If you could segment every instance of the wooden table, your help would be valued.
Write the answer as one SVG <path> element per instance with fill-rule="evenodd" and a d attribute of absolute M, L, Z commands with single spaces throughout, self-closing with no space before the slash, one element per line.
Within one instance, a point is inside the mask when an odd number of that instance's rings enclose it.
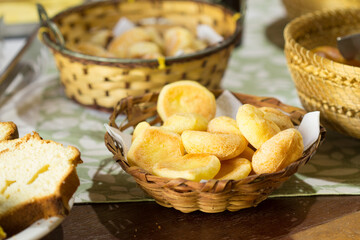
<path fill-rule="evenodd" d="M 318 196 L 314 197 L 270 198 L 264 201 L 254 208 L 245 209 L 235 212 L 226 212 L 214 214 L 196 212 L 185 214 L 173 209 L 165 208 L 153 202 L 120 203 L 114 204 L 93 204 L 75 205 L 70 214 L 61 225 L 43 239 L 49 240 L 64 239 L 164 239 L 208 239 L 225 240 L 240 239 L 253 240 L 257 239 L 262 240 L 274 239 L 279 240 L 290 240 L 333 239 L 350 240 L 360 239 L 360 196 Z"/>

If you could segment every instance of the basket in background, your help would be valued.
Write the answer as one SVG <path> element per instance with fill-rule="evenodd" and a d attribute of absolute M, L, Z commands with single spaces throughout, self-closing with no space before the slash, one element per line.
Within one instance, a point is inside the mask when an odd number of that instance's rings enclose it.
<path fill-rule="evenodd" d="M 310 50 L 318 46 L 327 45 L 336 47 L 337 41 L 337 37 L 360 32 L 360 9 L 339 9 L 337 10 L 319 11 L 302 16 L 291 21 L 286 27 L 284 31 L 285 45 L 285 53 L 289 69 L 303 107 L 308 111 L 320 110 L 321 114 L 321 120 L 325 127 L 331 128 L 339 132 L 353 137 L 360 138 L 360 68 L 343 64 L 318 56 Z"/>
<path fill-rule="evenodd" d="M 124 97 L 141 95 L 145 93 L 160 90 L 165 84 L 184 79 L 194 80 L 211 89 L 218 89 L 228 62 L 231 52 L 241 36 L 243 19 L 243 14 L 236 13 L 231 10 L 220 5 L 200 1 L 180 0 L 139 0 L 135 1 L 102 1 L 90 3 L 66 10 L 49 19 L 40 7 L 39 14 L 42 21 L 42 26 L 50 31 L 40 31 L 41 40 L 52 50 L 59 71 L 61 81 L 65 87 L 65 91 L 67 96 L 84 105 L 107 110 L 111 110 L 116 103 Z M 148 60 L 136 59 L 105 58 L 86 55 L 72 51 L 64 47 L 66 43 L 74 44 L 89 36 L 91 28 L 105 28 L 112 29 L 120 17 L 125 17 L 136 23 L 138 21 L 145 18 L 168 18 L 174 23 L 193 28 L 200 23 L 209 25 L 220 34 L 224 36 L 224 41 L 217 45 L 191 54 L 175 57 L 167 57 L 163 59 L 154 59 Z"/>
<path fill-rule="evenodd" d="M 125 159 L 123 150 L 117 142 L 107 133 L 105 135 L 105 143 L 108 149 L 114 156 L 114 160 L 118 162 L 124 171 L 131 175 L 143 190 L 156 200 L 157 203 L 166 207 L 172 207 L 186 213 L 198 210 L 209 213 L 214 213 L 221 212 L 226 210 L 233 211 L 256 206 L 265 199 L 277 188 L 290 177 L 297 172 L 298 168 L 306 163 L 316 151 L 324 139 L 325 135 L 325 128 L 321 126 L 320 133 L 316 142 L 307 150 L 303 154 L 301 158 L 294 162 L 284 169 L 274 173 L 257 175 L 251 175 L 241 180 L 210 180 L 206 182 L 196 182 L 180 178 L 172 179 L 153 175 L 138 167 L 130 166 Z M 162 123 L 156 109 L 158 93 L 148 93 L 142 96 L 123 98 L 116 106 L 110 118 L 109 125 L 123 131 L 129 128 L 135 127 L 140 121 L 146 121 L 153 125 Z M 284 104 L 276 99 L 267 97 L 260 97 L 238 93 L 233 93 L 243 104 L 248 103 L 259 107 L 264 106 L 278 108 L 288 113 L 295 124 L 299 124 L 303 116 L 306 112 L 304 110 Z M 118 125 L 118 116 L 126 118 Z M 222 92 L 219 90 L 215 92 L 215 96 L 219 96 Z"/>
<path fill-rule="evenodd" d="M 356 8 L 360 7 L 360 0 L 282 0 L 282 2 L 286 10 L 288 18 L 293 19 L 302 15 L 305 14 L 316 11 L 321 10 L 328 10 L 342 8 Z"/>

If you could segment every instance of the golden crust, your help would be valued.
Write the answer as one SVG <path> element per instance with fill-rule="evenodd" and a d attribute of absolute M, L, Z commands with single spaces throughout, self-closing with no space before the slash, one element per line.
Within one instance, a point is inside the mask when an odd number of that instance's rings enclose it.
<path fill-rule="evenodd" d="M 239 107 L 236 117 L 236 121 L 241 132 L 251 145 L 257 149 L 265 142 L 280 131 L 280 128 L 272 121 L 265 118 L 263 112 L 254 106 L 249 104 L 245 104 Z"/>
<path fill-rule="evenodd" d="M 53 194 L 46 197 L 34 199 L 33 201 L 25 203 L 10 211 L 0 217 L 0 224 L 4 229 L 8 236 L 13 235 L 23 230 L 29 226 L 36 221 L 42 219 L 46 219 L 50 217 L 57 216 L 66 216 L 69 212 L 70 208 L 68 203 L 70 199 L 75 192 L 80 183 L 76 172 L 75 167 L 64 177 L 62 182 L 59 183 L 58 192 Z"/>
<path fill-rule="evenodd" d="M 210 132 L 195 131 L 187 130 L 182 133 L 181 138 L 184 146 L 187 153 L 205 153 L 209 154 L 214 155 L 220 159 L 218 160 L 224 160 L 233 158 L 237 156 L 242 153 L 247 145 L 247 142 L 245 138 L 239 135 L 233 134 L 209 133 Z"/>
<path fill-rule="evenodd" d="M 9 140 L 14 139 L 19 137 L 18 130 L 18 129 L 15 123 L 14 123 L 10 121 L 8 122 L 0 122 L 0 141 L 5 140 Z"/>
<path fill-rule="evenodd" d="M 252 165 L 254 172 L 258 174 L 265 173 L 272 173 L 280 170 L 284 168 L 301 157 L 304 149 L 302 136 L 299 131 L 294 128 L 290 128 L 280 132 L 264 143 L 254 154 L 252 160 Z"/>

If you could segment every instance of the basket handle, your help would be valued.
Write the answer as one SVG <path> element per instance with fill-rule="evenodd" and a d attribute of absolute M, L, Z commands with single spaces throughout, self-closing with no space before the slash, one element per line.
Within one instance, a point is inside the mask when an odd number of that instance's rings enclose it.
<path fill-rule="evenodd" d="M 46 11 L 42 5 L 38 3 L 36 3 L 41 26 L 39 29 L 39 36 L 41 40 L 42 38 L 43 33 L 50 32 L 52 33 L 54 37 L 57 44 L 62 48 L 65 46 L 65 41 L 63 36 L 56 24 L 52 21 L 50 20 Z"/>

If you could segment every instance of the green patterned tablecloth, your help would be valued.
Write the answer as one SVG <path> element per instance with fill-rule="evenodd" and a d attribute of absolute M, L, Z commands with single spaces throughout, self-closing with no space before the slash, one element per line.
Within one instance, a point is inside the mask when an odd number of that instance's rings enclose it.
<path fill-rule="evenodd" d="M 81 152 L 84 163 L 77 168 L 81 183 L 76 193 L 75 203 L 96 202 L 109 202 L 142 201 L 150 200 L 136 184 L 132 178 L 121 170 L 119 166 L 112 160 L 112 155 L 106 148 L 103 140 L 105 131 L 104 124 L 108 122 L 109 114 L 86 108 L 78 105 L 66 98 L 52 59 L 47 50 L 36 40 L 27 54 L 28 59 L 33 57 L 41 73 L 35 81 L 16 91 L 16 95 L 8 92 L 6 98 L 0 101 L 0 121 L 13 121 L 18 125 L 21 136 L 32 131 L 37 131 L 45 139 L 50 139 L 68 145 L 75 145 Z M 275 97 L 288 105 L 301 106 L 288 70 L 283 50 L 277 45 L 281 44 L 281 20 L 286 15 L 280 0 L 248 0 L 243 45 L 235 50 L 230 60 L 229 66 L 222 83 L 222 88 L 255 95 Z M 329 130 L 325 142 L 311 160 L 270 197 L 287 196 L 295 196 L 331 194 L 360 194 L 360 141 L 355 139 L 338 134 Z"/>

